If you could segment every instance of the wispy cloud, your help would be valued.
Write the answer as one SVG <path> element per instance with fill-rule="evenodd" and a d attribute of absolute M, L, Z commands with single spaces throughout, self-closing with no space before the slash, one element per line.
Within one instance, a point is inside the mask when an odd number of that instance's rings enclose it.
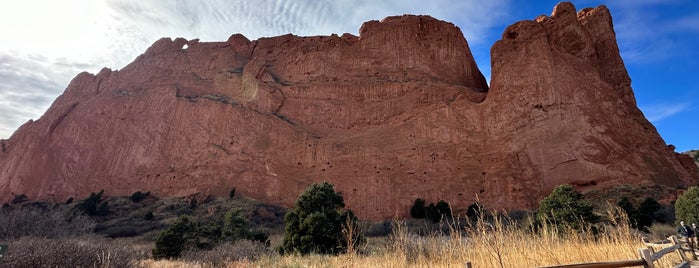
<path fill-rule="evenodd" d="M 464 1 L 442 0 L 429 1 L 317 0 L 294 1 L 280 0 L 219 0 L 201 1 L 109 0 L 99 1 L 89 0 L 61 1 L 45 0 L 40 3 L 13 2 L 0 11 L 0 40 L 4 45 L 0 50 L 0 112 L 0 138 L 6 138 L 22 123 L 40 116 L 65 87 L 71 78 L 81 71 L 97 72 L 103 67 L 118 69 L 129 63 L 155 41 L 162 37 L 172 37 L 199 38 L 203 41 L 225 41 L 231 34 L 242 33 L 251 39 L 292 33 L 300 36 L 357 33 L 362 22 L 381 19 L 387 16 L 407 14 L 428 14 L 443 20 L 462 23 L 461 28 L 470 43 L 482 42 L 487 30 L 505 13 L 503 5 L 510 0 L 486 1 Z"/>
<path fill-rule="evenodd" d="M 665 119 L 689 110 L 692 106 L 690 102 L 680 102 L 678 103 L 661 103 L 644 106 L 640 107 L 646 117 L 651 123 L 656 124 Z"/>
<path fill-rule="evenodd" d="M 632 63 L 651 64 L 672 59 L 681 55 L 697 55 L 695 48 L 698 38 L 691 35 L 699 36 L 699 13 L 692 13 L 686 7 L 687 1 L 678 0 L 668 1 L 644 0 L 646 1 L 616 1 L 611 3 L 617 37 L 622 56 L 626 61 Z M 679 38 L 680 34 L 685 37 Z"/>
<path fill-rule="evenodd" d="M 88 65 L 66 61 L 58 62 L 40 55 L 26 55 L 19 53 L 0 52 L 0 99 L 0 138 L 9 137 L 16 128 L 30 119 L 37 119 L 61 92 L 70 79 L 78 72 L 79 68 L 89 67 Z"/>

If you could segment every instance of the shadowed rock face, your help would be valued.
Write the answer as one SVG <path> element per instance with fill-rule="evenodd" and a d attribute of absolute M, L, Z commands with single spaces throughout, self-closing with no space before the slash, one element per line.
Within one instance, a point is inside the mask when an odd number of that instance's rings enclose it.
<path fill-rule="evenodd" d="M 70 196 L 80 197 L 105 188 L 108 195 L 124 195 L 147 190 L 162 196 L 205 194 L 227 195 L 233 186 L 242 194 L 288 207 L 311 182 L 330 181 L 344 194 L 346 204 L 364 218 L 405 217 L 415 197 L 434 202 L 442 198 L 457 208 L 465 208 L 477 198 L 489 208 L 531 208 L 557 184 L 568 183 L 587 189 L 605 189 L 621 184 L 685 187 L 699 180 L 692 158 L 674 153 L 637 108 L 626 70 L 617 48 L 610 13 L 604 6 L 577 12 L 571 3 L 558 4 L 551 16 L 516 23 L 506 29 L 501 40 L 492 47 L 492 79 L 490 89 L 476 65 L 461 31 L 454 25 L 425 16 L 401 16 L 366 22 L 358 35 L 301 37 L 287 35 L 251 41 L 241 35 L 232 35 L 227 42 L 204 43 L 197 40 L 161 39 L 123 70 L 79 74 L 41 119 L 24 124 L 9 140 L 3 140 L 0 155 L 0 195 L 5 202 L 17 194 L 26 194 L 32 199 L 64 200 Z"/>

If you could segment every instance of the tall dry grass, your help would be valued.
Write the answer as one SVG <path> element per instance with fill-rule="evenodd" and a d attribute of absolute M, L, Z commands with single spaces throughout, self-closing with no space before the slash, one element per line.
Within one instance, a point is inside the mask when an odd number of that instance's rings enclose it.
<path fill-rule="evenodd" d="M 260 256 L 254 261 L 245 259 L 228 263 L 228 267 L 465 267 L 465 263 L 470 262 L 473 267 L 535 267 L 568 264 L 641 259 L 637 250 L 642 248 L 641 235 L 628 227 L 628 218 L 619 208 L 609 210 L 607 219 L 613 219 L 604 226 L 588 227 L 580 230 L 564 227 L 543 225 L 535 232 L 529 228 L 507 218 L 496 216 L 487 220 L 483 218 L 468 226 L 459 226 L 458 221 L 453 221 L 450 226 L 450 232 L 422 236 L 410 233 L 404 221 L 393 222 L 393 233 L 386 239 L 369 241 L 380 245 L 361 249 L 359 253 L 334 256 L 324 255 L 285 255 L 269 254 Z M 143 267 L 205 267 L 201 263 L 165 262 L 149 262 L 142 262 Z M 656 267 L 672 267 L 681 261 L 677 254 L 668 254 L 656 263 Z"/>

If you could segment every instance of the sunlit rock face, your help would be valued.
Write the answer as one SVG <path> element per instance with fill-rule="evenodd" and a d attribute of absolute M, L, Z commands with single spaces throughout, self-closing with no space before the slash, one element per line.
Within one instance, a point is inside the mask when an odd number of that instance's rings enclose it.
<path fill-rule="evenodd" d="M 490 88 L 478 69 L 460 29 L 452 24 L 426 16 L 398 16 L 365 23 L 357 35 L 300 37 L 289 35 L 251 40 L 236 34 L 223 43 L 180 39 L 161 39 L 122 70 L 79 74 L 40 119 L 24 124 L 11 138 L 0 142 L 0 196 L 5 203 L 19 193 L 31 198 L 60 201 L 105 189 L 106 195 L 129 195 L 136 191 L 150 191 L 159 196 L 227 195 L 230 190 L 267 202 L 288 206 L 312 182 L 329 181 L 344 195 L 347 206 L 363 218 L 379 219 L 405 216 L 417 196 L 432 202 L 445 199 L 459 212 L 477 199 L 489 208 L 531 209 L 554 187 L 565 182 L 582 189 L 608 189 L 620 184 L 655 185 L 673 188 L 694 185 L 699 179 L 691 157 L 674 153 L 637 108 L 628 75 L 618 51 L 609 11 L 603 6 L 578 12 L 569 2 L 556 6 L 552 15 L 512 24 L 492 47 L 492 79 Z"/>

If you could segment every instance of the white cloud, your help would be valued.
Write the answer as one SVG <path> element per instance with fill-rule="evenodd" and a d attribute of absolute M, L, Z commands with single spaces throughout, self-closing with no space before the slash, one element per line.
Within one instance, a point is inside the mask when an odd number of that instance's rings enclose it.
<path fill-rule="evenodd" d="M 695 53 L 694 44 L 688 42 L 696 42 L 697 38 L 677 38 L 677 35 L 690 35 L 699 33 L 699 13 L 685 14 L 684 6 L 680 0 L 672 1 L 646 0 L 642 1 L 630 0 L 628 1 L 618 1 L 610 3 L 612 13 L 619 46 L 623 58 L 630 63 L 651 64 L 671 59 L 680 55 L 687 55 Z"/>
<path fill-rule="evenodd" d="M 0 58 L 0 78 L 3 82 L 0 88 L 0 138 L 6 138 L 22 123 L 30 119 L 37 119 L 77 73 L 84 71 L 96 73 L 103 67 L 118 69 L 129 63 L 155 41 L 162 37 L 184 37 L 188 39 L 199 38 L 203 41 L 225 41 L 231 34 L 242 33 L 250 39 L 292 33 L 300 36 L 351 33 L 356 34 L 362 23 L 369 20 L 378 20 L 387 16 L 407 14 L 427 14 L 439 19 L 453 22 L 460 26 L 470 44 L 483 42 L 488 29 L 506 14 L 506 3 L 510 0 L 485 1 L 436 0 L 432 1 L 314 0 L 297 1 L 277 0 L 178 0 L 168 1 L 146 0 L 73 0 L 69 1 L 38 0 L 5 2 L 0 13 Z"/>
<path fill-rule="evenodd" d="M 644 106 L 640 107 L 646 117 L 651 123 L 656 124 L 665 119 L 688 110 L 691 106 L 691 103 L 687 102 L 683 102 L 679 103 L 663 103 L 653 104 L 648 106 Z"/>

